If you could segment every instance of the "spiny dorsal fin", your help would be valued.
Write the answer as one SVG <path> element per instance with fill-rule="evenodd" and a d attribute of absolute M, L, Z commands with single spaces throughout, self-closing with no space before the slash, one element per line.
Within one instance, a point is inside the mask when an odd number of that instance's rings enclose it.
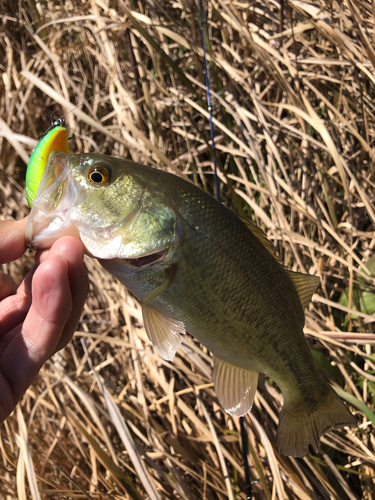
<path fill-rule="evenodd" d="M 280 259 L 279 258 L 276 254 L 275 249 L 273 245 L 264 232 L 264 231 L 257 226 L 247 218 L 240 216 L 238 216 L 239 218 L 254 235 L 277 261 L 281 263 Z"/>
<path fill-rule="evenodd" d="M 213 377 L 216 393 L 220 403 L 223 407 L 230 415 L 239 417 L 244 415 L 251 409 L 256 391 L 258 379 L 258 372 L 242 368 L 231 363 L 214 356 L 214 362 Z"/>
<path fill-rule="evenodd" d="M 308 305 L 311 299 L 312 294 L 314 293 L 316 289 L 319 284 L 320 280 L 318 276 L 303 274 L 287 270 L 287 272 L 295 287 L 300 298 L 301 303 L 304 310 Z"/>
<path fill-rule="evenodd" d="M 320 281 L 319 277 L 290 271 L 286 269 L 296 289 L 301 301 L 302 307 L 306 308 L 310 302 L 312 294 L 314 293 Z M 276 254 L 274 246 L 268 239 L 265 232 L 245 217 L 239 216 L 241 220 L 246 226 L 257 238 L 276 260 L 284 266 L 284 265 Z"/>

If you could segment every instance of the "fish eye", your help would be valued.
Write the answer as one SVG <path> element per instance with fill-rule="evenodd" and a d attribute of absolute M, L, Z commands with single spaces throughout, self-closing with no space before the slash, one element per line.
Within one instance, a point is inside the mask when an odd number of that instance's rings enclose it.
<path fill-rule="evenodd" d="M 110 180 L 111 176 L 111 172 L 109 168 L 105 166 L 101 165 L 97 165 L 89 170 L 88 175 L 88 181 L 94 184 L 104 184 L 106 183 Z"/>

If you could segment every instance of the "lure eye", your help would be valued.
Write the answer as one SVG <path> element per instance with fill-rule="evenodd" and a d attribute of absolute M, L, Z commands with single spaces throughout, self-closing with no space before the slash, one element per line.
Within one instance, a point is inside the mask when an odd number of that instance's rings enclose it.
<path fill-rule="evenodd" d="M 108 182 L 111 178 L 111 174 L 110 169 L 104 166 L 94 166 L 88 173 L 88 181 L 94 184 L 104 184 Z"/>

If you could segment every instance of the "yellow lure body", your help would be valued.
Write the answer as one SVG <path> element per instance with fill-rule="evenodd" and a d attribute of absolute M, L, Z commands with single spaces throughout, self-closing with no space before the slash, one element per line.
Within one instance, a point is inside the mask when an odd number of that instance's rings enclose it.
<path fill-rule="evenodd" d="M 33 202 L 39 187 L 48 159 L 51 152 L 56 150 L 69 153 L 68 138 L 66 126 L 57 125 L 42 138 L 34 149 L 32 153 L 27 167 L 26 176 L 26 197 L 30 208 L 32 208 Z"/>

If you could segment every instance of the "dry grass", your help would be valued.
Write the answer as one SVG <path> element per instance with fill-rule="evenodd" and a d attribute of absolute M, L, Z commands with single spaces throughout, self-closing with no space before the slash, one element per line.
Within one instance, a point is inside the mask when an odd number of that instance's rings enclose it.
<path fill-rule="evenodd" d="M 373 321 L 375 291 L 374 268 L 369 261 L 375 244 L 374 173 L 375 107 L 375 4 L 367 0 L 316 0 L 309 3 L 296 0 L 211 0 L 207 6 L 206 44 L 208 48 L 222 200 L 233 209 L 247 214 L 267 232 L 285 263 L 292 269 L 320 275 L 321 285 L 306 315 L 306 334 L 321 367 L 329 375 L 358 418 L 359 428 L 331 432 L 322 439 L 321 453 L 298 460 L 279 456 L 273 445 L 282 398 L 272 381 L 261 378 L 253 412 L 245 418 L 249 439 L 249 459 L 255 499 L 374 499 L 375 457 L 374 423 L 375 373 Z M 46 364 L 14 413 L 1 427 L 0 498 L 74 499 L 159 498 L 204 499 L 245 498 L 238 420 L 230 417 L 219 407 L 211 384 L 211 355 L 191 338 L 186 338 L 173 363 L 162 361 L 146 338 L 138 302 L 95 262 L 87 260 L 92 287 L 75 340 Z M 20 218 L 28 213 L 23 191 L 26 165 L 33 146 L 48 127 L 53 110 L 65 115 L 72 134 L 71 151 L 98 151 L 181 173 L 212 193 L 213 181 L 198 9 L 194 1 L 150 1 L 32 2 L 15 4 L 0 1 L 0 190 L 1 218 Z M 20 281 L 33 261 L 31 254 L 5 268 Z"/>

